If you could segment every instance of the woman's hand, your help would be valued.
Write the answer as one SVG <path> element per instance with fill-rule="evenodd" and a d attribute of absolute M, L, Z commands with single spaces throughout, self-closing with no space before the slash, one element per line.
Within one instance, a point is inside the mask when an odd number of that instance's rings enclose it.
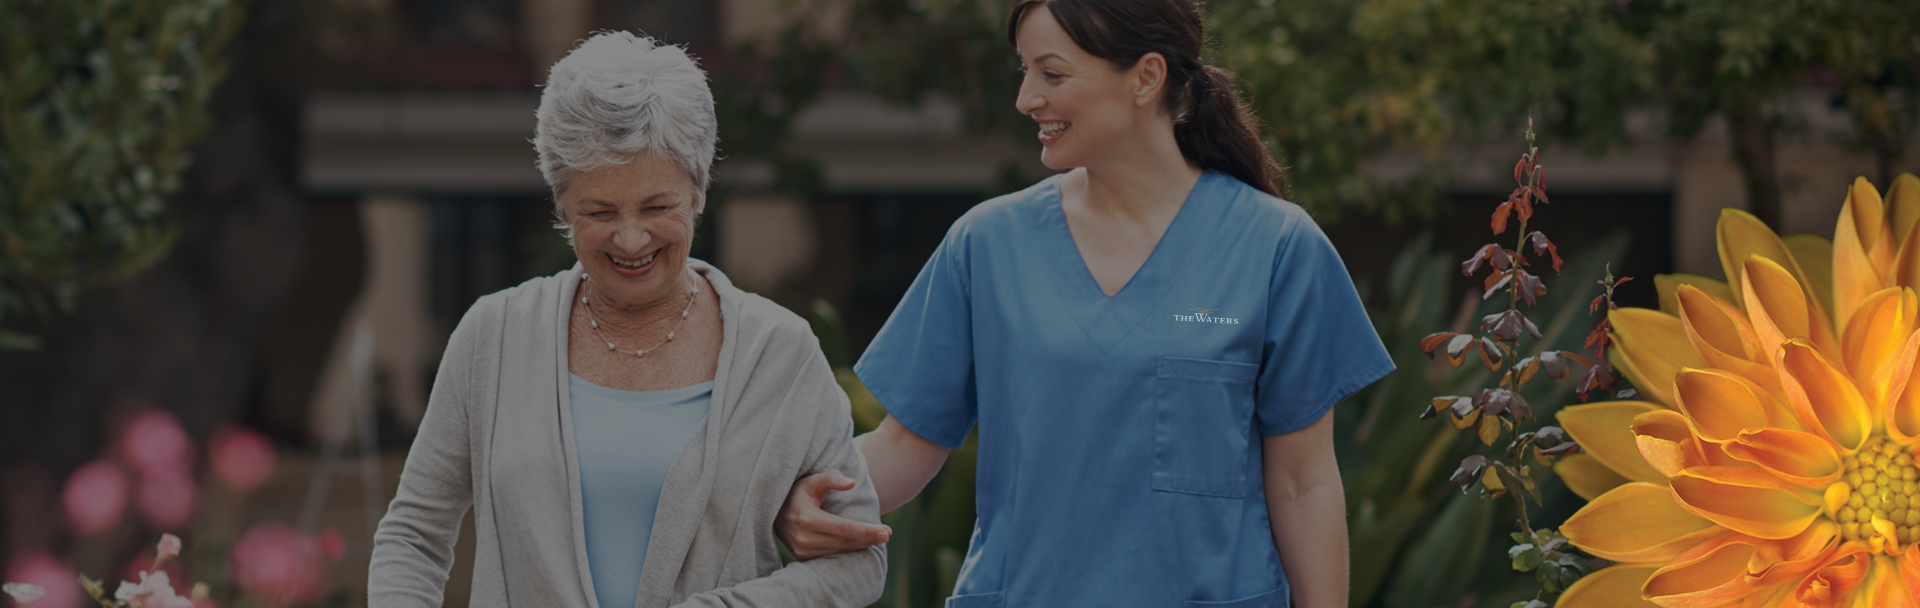
<path fill-rule="evenodd" d="M 821 505 L 829 492 L 852 490 L 857 482 L 836 470 L 803 477 L 795 483 L 774 522 L 775 532 L 796 559 L 803 561 L 827 555 L 842 553 L 884 543 L 890 538 L 891 530 L 887 526 L 866 524 L 841 517 L 822 509 Z"/>
<path fill-rule="evenodd" d="M 823 510 L 820 506 L 828 492 L 852 489 L 857 483 L 835 470 L 804 477 L 795 483 L 775 520 L 775 532 L 793 555 L 800 560 L 851 551 L 887 542 L 891 533 L 890 528 L 853 521 Z M 855 445 L 868 464 L 868 472 L 879 500 L 880 513 L 887 513 L 913 499 L 942 467 L 951 448 L 923 439 L 888 415 L 874 431 L 854 438 Z"/>

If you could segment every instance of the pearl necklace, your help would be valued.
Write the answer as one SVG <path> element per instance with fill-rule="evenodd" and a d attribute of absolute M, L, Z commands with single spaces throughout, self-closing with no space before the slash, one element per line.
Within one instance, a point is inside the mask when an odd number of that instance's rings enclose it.
<path fill-rule="evenodd" d="M 633 355 L 639 358 L 673 340 L 678 330 L 683 326 L 690 314 L 691 306 L 698 291 L 698 285 L 689 285 L 687 302 L 673 331 L 668 332 L 665 338 L 651 347 L 632 351 Z M 599 326 L 590 300 L 587 295 L 582 295 L 581 302 L 585 305 L 590 327 L 601 341 L 605 342 L 610 351 L 627 352 L 616 347 L 615 343 L 608 339 Z M 583 274 L 588 284 L 589 294 L 592 287 L 591 276 Z"/>

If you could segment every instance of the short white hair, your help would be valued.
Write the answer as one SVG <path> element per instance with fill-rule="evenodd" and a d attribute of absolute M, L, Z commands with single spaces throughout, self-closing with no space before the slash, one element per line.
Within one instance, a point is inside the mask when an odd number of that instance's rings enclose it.
<path fill-rule="evenodd" d="M 542 176 L 552 191 L 556 215 L 560 215 L 560 198 L 574 172 L 588 172 L 631 162 L 641 152 L 650 151 L 676 163 L 688 174 L 704 198 L 717 148 L 717 124 L 713 97 L 705 74 L 683 48 L 622 31 L 606 31 L 593 34 L 552 67 L 538 107 L 534 143 Z"/>

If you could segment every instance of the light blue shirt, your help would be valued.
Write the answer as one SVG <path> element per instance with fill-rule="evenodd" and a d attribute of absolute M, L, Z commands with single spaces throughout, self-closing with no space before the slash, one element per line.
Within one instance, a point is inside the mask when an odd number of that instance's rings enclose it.
<path fill-rule="evenodd" d="M 664 391 L 628 391 L 599 386 L 569 373 L 569 397 L 580 478 L 588 565 L 599 608 L 632 608 L 636 605 L 640 579 L 662 486 L 676 455 L 708 412 L 714 383 L 710 382 Z"/>
<path fill-rule="evenodd" d="M 975 528 L 950 608 L 1085 606 L 1280 608 L 1288 604 L 1288 586 L 1272 539 L 1263 489 L 1260 435 L 1287 434 L 1318 421 L 1333 404 L 1394 369 L 1335 250 L 1304 210 L 1211 170 L 1203 175 L 1145 263 L 1117 295 L 1104 295 L 1074 245 L 1061 208 L 1057 177 L 977 206 L 955 223 L 856 366 L 856 373 L 896 420 L 923 438 L 954 448 L 979 423 Z"/>

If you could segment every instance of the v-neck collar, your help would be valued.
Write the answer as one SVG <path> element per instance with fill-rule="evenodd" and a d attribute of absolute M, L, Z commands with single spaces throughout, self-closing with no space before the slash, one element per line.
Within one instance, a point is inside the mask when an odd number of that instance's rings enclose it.
<path fill-rule="evenodd" d="M 1048 243 L 1054 288 L 1067 311 L 1103 355 L 1107 354 L 1145 319 L 1165 296 L 1186 264 L 1191 248 L 1185 245 L 1194 242 L 1191 234 L 1201 222 L 1192 216 L 1205 212 L 1196 209 L 1211 198 L 1208 194 L 1218 177 L 1213 171 L 1206 171 L 1197 180 L 1171 222 L 1147 258 L 1122 288 L 1110 297 L 1104 293 L 1077 247 L 1065 216 L 1059 178 L 1052 179 L 1046 191 L 1043 240 Z"/>

